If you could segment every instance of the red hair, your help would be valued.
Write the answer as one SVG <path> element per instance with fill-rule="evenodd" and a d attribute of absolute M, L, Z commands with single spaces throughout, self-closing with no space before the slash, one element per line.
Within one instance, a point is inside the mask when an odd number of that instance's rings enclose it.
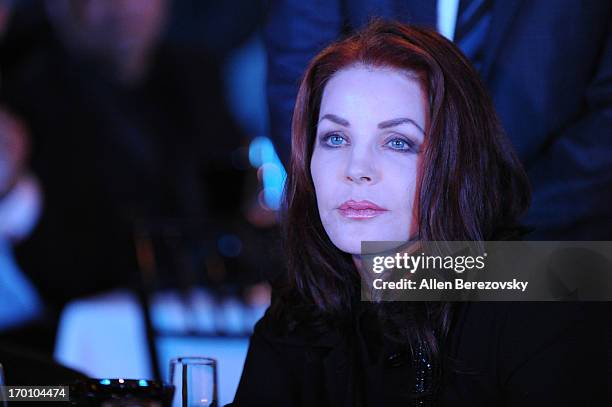
<path fill-rule="evenodd" d="M 390 22 L 375 21 L 362 31 L 329 46 L 313 59 L 306 70 L 300 86 L 294 111 L 292 129 L 292 151 L 284 198 L 283 228 L 288 259 L 288 273 L 277 303 L 272 309 L 307 309 L 312 321 L 337 320 L 351 313 L 351 305 L 359 295 L 359 279 L 350 256 L 336 248 L 327 235 L 320 221 L 310 167 L 322 94 L 327 83 L 338 71 L 354 65 L 392 68 L 417 74 L 429 96 L 429 125 L 425 132 L 425 147 L 422 172 L 418 174 L 416 199 L 419 239 L 429 241 L 472 241 L 502 239 L 518 228 L 517 220 L 529 205 L 530 193 L 526 175 L 508 140 L 503 133 L 492 103 L 476 71 L 453 43 L 433 31 Z M 422 344 L 431 360 L 439 360 L 440 343 L 448 331 L 452 315 L 452 305 L 447 303 L 404 303 L 400 304 L 379 304 L 380 316 L 387 321 L 388 332 L 394 331 L 414 348 Z"/>

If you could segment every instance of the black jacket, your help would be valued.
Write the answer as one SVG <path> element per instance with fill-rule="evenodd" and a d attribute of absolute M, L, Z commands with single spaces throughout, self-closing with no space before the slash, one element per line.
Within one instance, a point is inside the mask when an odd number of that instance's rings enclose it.
<path fill-rule="evenodd" d="M 374 339 L 372 319 L 363 311 L 357 314 L 350 333 L 332 329 L 322 335 L 314 336 L 312 332 L 298 325 L 290 334 L 279 334 L 284 328 L 268 313 L 256 325 L 233 407 L 268 406 L 462 406 L 610 406 L 606 380 L 606 310 L 610 307 L 605 303 L 460 303 L 458 307 L 446 349 L 450 360 L 455 360 L 454 367 L 446 370 L 437 401 L 424 398 L 421 403 L 415 399 L 415 364 L 410 353 Z"/>

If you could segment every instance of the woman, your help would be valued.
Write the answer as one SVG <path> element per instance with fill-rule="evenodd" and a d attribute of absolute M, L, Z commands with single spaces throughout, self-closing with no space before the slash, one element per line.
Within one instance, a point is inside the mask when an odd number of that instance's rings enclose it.
<path fill-rule="evenodd" d="M 405 241 L 500 240 L 521 237 L 517 219 L 529 204 L 528 181 L 511 147 L 503 135 L 491 103 L 475 71 L 453 44 L 433 32 L 392 23 L 375 22 L 361 32 L 326 48 L 311 62 L 302 80 L 294 112 L 292 153 L 286 189 L 284 228 L 289 272 L 275 284 L 271 308 L 255 328 L 234 406 L 284 406 L 535 405 L 584 405 L 600 400 L 593 363 L 587 359 L 596 355 L 589 329 L 593 314 L 570 304 L 539 305 L 490 303 L 368 303 L 360 301 L 359 280 L 361 241 Z"/>

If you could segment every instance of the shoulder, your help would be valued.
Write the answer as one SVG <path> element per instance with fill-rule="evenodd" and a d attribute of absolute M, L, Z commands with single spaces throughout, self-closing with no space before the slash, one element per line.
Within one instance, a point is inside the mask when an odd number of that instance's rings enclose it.
<path fill-rule="evenodd" d="M 582 302 L 475 302 L 461 304 L 458 308 L 458 313 L 454 329 L 451 333 L 451 342 L 479 343 L 494 342 L 496 346 L 504 347 L 512 350 L 511 354 L 535 352 L 542 346 L 553 341 L 565 340 L 570 337 L 583 340 L 590 340 L 594 343 L 604 338 L 605 329 L 609 307 L 606 303 Z"/>
<path fill-rule="evenodd" d="M 283 315 L 278 313 L 272 308 L 268 308 L 265 314 L 256 324 L 250 340 L 249 348 L 234 403 L 237 406 L 271 405 L 278 406 L 317 405 L 316 403 L 306 404 L 300 400 L 308 395 L 303 393 L 303 389 L 313 386 L 313 377 L 321 377 L 321 365 L 317 363 L 317 356 L 326 352 L 320 352 L 321 347 L 326 347 L 335 342 L 338 337 L 333 330 L 318 336 L 316 331 L 311 328 L 306 324 L 291 320 L 287 314 Z"/>
<path fill-rule="evenodd" d="M 254 328 L 253 337 L 255 339 L 264 341 L 276 347 L 302 347 L 325 346 L 332 346 L 339 342 L 341 338 L 341 331 L 328 324 L 313 325 L 305 318 L 301 318 L 289 309 L 283 309 L 283 304 L 275 304 L 267 309 L 264 315 L 256 324 Z"/>
<path fill-rule="evenodd" d="M 532 326 L 538 331 L 553 331 L 558 328 L 567 327 L 580 322 L 593 322 L 593 318 L 603 318 L 605 312 L 610 309 L 606 303 L 586 302 L 468 302 L 459 305 L 458 323 L 463 322 L 484 319 L 506 330 L 512 328 L 513 324 L 519 323 L 524 327 Z"/>
<path fill-rule="evenodd" d="M 607 313 L 609 307 L 603 303 L 569 302 L 541 302 L 537 303 L 516 302 L 512 303 L 465 303 L 460 305 L 457 319 L 450 340 L 451 358 L 457 362 L 453 369 L 459 387 L 472 388 L 473 392 L 485 388 L 494 389 L 505 397 L 504 402 L 509 406 L 542 403 L 548 405 L 571 405 L 584 404 L 585 399 L 601 400 L 602 390 L 606 388 L 606 330 L 610 320 Z"/>

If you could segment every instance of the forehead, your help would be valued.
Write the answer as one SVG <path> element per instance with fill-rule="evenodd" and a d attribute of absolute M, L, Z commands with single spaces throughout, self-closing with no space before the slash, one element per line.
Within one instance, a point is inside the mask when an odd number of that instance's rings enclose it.
<path fill-rule="evenodd" d="M 357 119 L 361 121 L 374 120 L 384 120 L 397 117 L 409 116 L 420 124 L 424 125 L 427 102 L 426 94 L 416 73 L 387 67 L 373 67 L 361 65 L 356 65 L 338 71 L 328 82 L 323 91 L 319 116 L 329 113 L 339 115 L 351 121 Z"/>

